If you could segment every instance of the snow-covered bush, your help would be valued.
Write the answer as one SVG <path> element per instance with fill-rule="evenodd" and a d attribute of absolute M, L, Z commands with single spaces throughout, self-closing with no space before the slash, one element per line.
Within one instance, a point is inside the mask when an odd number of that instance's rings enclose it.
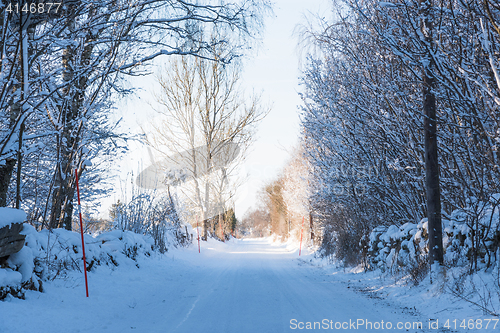
<path fill-rule="evenodd" d="M 52 280 L 59 277 L 64 277 L 69 270 L 83 270 L 81 234 L 63 229 L 45 230 L 37 232 L 33 226 L 25 223 L 22 232 L 26 236 L 25 245 L 21 251 L 10 256 L 7 261 L 5 267 L 0 268 L 0 299 L 5 298 L 7 294 L 22 298 L 24 294 L 23 290 L 30 289 L 42 291 L 42 281 Z M 118 266 L 122 264 L 131 264 L 138 265 L 136 259 L 140 256 L 150 256 L 154 250 L 154 240 L 149 236 L 140 235 L 129 231 L 114 230 L 95 237 L 84 235 L 87 267 L 87 271 L 94 271 L 98 265 Z"/>

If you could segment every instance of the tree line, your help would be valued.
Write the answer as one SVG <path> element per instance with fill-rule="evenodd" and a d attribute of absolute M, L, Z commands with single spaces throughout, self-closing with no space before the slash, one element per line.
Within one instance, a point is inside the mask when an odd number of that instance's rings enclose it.
<path fill-rule="evenodd" d="M 367 252 L 370 233 L 377 227 L 401 226 L 407 223 L 418 223 L 424 218 L 428 219 L 430 234 L 430 261 L 442 262 L 441 217 L 450 220 L 454 211 L 463 211 L 471 245 L 471 263 L 477 267 L 477 258 L 485 248 L 486 235 L 490 233 L 493 224 L 483 225 L 480 216 L 486 204 L 496 208 L 499 193 L 500 85 L 500 4 L 491 0 L 472 1 L 450 0 L 403 0 L 382 1 L 367 0 L 332 0 L 333 12 L 331 19 L 318 18 L 301 27 L 301 46 L 307 54 L 302 77 L 301 137 L 302 165 L 306 170 L 298 179 L 305 179 L 308 196 L 302 200 L 321 233 L 321 252 L 326 255 L 332 255 L 349 264 L 360 263 Z M 283 197 L 267 212 L 272 213 L 289 206 Z M 280 184 L 289 173 L 285 170 L 276 184 Z"/>
<path fill-rule="evenodd" d="M 172 0 L 132 0 L 64 1 L 57 12 L 41 13 L 21 10 L 35 1 L 13 0 L 0 2 L 0 206 L 11 206 L 24 209 L 28 214 L 28 222 L 39 228 L 64 228 L 71 230 L 73 226 L 75 191 L 75 168 L 85 191 L 86 201 L 90 202 L 109 192 L 110 187 L 105 184 L 109 176 L 110 162 L 126 150 L 126 141 L 132 138 L 126 133 L 121 133 L 117 124 L 111 120 L 117 100 L 133 94 L 132 84 L 135 77 L 153 73 L 153 63 L 162 57 L 171 56 L 193 57 L 220 64 L 228 64 L 242 55 L 249 46 L 268 6 L 267 1 L 249 0 L 234 2 L 220 2 Z M 172 210 L 171 201 L 167 200 L 157 213 L 163 215 Z M 112 213 L 124 216 L 126 209 L 118 204 Z M 223 46 L 228 49 L 223 58 L 214 51 Z M 135 211 L 131 202 L 129 210 Z"/>

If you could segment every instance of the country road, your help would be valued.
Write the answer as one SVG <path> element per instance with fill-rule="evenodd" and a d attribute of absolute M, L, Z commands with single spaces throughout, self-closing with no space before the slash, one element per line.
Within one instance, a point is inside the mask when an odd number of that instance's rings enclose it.
<path fill-rule="evenodd" d="M 285 246 L 272 244 L 268 239 L 249 239 L 233 241 L 224 244 L 213 241 L 203 244 L 201 254 L 193 247 L 187 250 L 176 250 L 163 257 L 141 260 L 139 269 L 132 265 L 111 270 L 102 266 L 89 275 L 90 298 L 85 298 L 80 275 L 75 274 L 48 284 L 44 294 L 29 292 L 27 301 L 13 300 L 0 304 L 0 317 L 2 307 L 7 306 L 13 315 L 1 319 L 7 332 L 145 332 L 208 332 L 250 332 L 248 333 L 314 331 L 403 332 L 427 332 L 427 321 L 421 320 L 424 329 L 404 329 L 403 325 L 415 325 L 419 318 L 387 305 L 384 300 L 375 299 L 350 289 L 333 275 L 298 258 L 297 251 L 287 250 Z"/>

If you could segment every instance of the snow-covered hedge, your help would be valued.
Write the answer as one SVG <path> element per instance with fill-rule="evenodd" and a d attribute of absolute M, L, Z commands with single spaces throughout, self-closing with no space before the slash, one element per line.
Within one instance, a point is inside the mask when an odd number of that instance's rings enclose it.
<path fill-rule="evenodd" d="M 477 269 L 491 267 L 497 263 L 500 240 L 500 216 L 499 212 L 500 196 L 496 195 L 486 202 L 470 201 L 470 206 L 466 209 L 455 210 L 448 219 L 443 219 L 443 240 L 445 263 L 455 266 L 464 266 L 471 265 L 472 261 L 477 262 Z M 370 268 L 379 268 L 384 271 L 388 270 L 394 273 L 401 272 L 409 272 L 413 274 L 420 274 L 419 269 L 425 269 L 427 260 L 428 247 L 427 219 L 423 219 L 419 224 L 407 223 L 401 226 L 377 227 L 370 234 L 367 252 L 367 260 Z"/>
<path fill-rule="evenodd" d="M 26 219 L 26 214 L 24 211 L 17 209 L 5 207 L 0 207 L 0 229 L 4 227 L 13 223 L 22 223 L 27 220 Z"/>
<path fill-rule="evenodd" d="M 0 299 L 5 298 L 7 294 L 23 298 L 23 289 L 29 289 L 42 291 L 42 281 L 64 276 L 68 270 L 79 270 L 83 269 L 82 256 L 81 234 L 63 229 L 45 230 L 37 232 L 34 227 L 25 223 L 21 234 L 26 235 L 25 244 L 21 251 L 10 256 L 4 266 L 0 270 Z M 118 266 L 123 263 L 132 262 L 139 256 L 150 256 L 154 246 L 154 240 L 148 236 L 139 235 L 129 231 L 114 230 L 95 237 L 84 234 L 87 266 L 87 270 L 91 271 L 100 265 Z"/>

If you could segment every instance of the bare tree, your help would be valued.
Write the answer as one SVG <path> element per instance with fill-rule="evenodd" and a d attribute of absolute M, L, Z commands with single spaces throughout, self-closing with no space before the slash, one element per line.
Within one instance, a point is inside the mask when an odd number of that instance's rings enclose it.
<path fill-rule="evenodd" d="M 252 139 L 255 126 L 266 114 L 267 110 L 262 107 L 258 97 L 253 97 L 246 102 L 239 86 L 239 64 L 224 65 L 220 62 L 184 56 L 171 61 L 168 70 L 159 77 L 161 91 L 157 98 L 161 107 L 156 111 L 161 115 L 162 121 L 152 124 L 153 131 L 147 133 L 148 143 L 165 156 L 170 166 L 177 164 L 185 165 L 185 175 L 190 180 L 180 189 L 200 213 L 203 220 L 203 239 L 207 240 L 208 220 L 211 216 L 224 213 L 227 209 L 226 203 L 233 196 L 236 183 L 233 176 L 236 169 Z M 227 52 L 223 47 L 213 53 L 218 55 L 216 60 L 225 57 Z M 175 156 L 185 156 L 182 161 L 176 160 Z"/>

